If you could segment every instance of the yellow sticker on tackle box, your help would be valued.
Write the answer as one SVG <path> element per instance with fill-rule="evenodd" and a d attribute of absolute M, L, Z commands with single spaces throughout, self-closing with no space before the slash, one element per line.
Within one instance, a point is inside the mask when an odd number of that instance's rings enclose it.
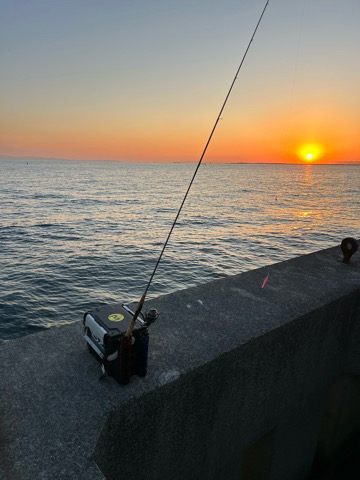
<path fill-rule="evenodd" d="M 108 316 L 108 320 L 109 320 L 113 322 L 119 322 L 123 320 L 125 316 L 119 313 L 113 313 Z"/>

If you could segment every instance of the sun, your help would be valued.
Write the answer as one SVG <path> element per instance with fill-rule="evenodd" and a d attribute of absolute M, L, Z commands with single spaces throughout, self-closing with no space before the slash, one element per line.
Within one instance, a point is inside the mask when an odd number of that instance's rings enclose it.
<path fill-rule="evenodd" d="M 323 155 L 324 149 L 322 145 L 318 143 L 314 142 L 311 142 L 307 143 L 303 143 L 298 147 L 296 152 L 299 158 L 304 161 L 309 162 L 309 163 L 318 160 Z"/>

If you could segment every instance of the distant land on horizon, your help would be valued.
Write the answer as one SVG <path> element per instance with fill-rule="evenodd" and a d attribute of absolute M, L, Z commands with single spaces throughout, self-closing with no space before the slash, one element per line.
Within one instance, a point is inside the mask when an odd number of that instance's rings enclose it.
<path fill-rule="evenodd" d="M 88 159 L 67 158 L 55 157 L 27 156 L 5 155 L 0 155 L 0 159 L 12 159 L 26 161 L 36 160 L 55 161 L 82 161 L 89 162 L 93 161 L 98 162 L 116 162 L 139 163 L 174 163 L 178 164 L 185 163 L 192 163 L 197 164 L 199 160 L 185 160 L 181 161 L 171 160 L 166 161 L 160 160 L 159 161 L 153 160 L 146 160 L 140 159 L 136 160 L 116 159 Z M 360 165 L 360 161 L 344 161 L 336 163 L 316 162 L 299 162 L 256 162 L 246 161 L 226 162 L 209 160 L 211 161 L 203 161 L 202 164 L 212 164 L 235 165 L 336 165 Z"/>

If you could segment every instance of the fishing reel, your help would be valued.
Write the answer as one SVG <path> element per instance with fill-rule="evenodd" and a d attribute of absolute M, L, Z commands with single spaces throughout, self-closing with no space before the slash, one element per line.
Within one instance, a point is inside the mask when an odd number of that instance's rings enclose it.
<path fill-rule="evenodd" d="M 146 313 L 145 315 L 144 322 L 147 327 L 154 323 L 157 319 L 159 317 L 159 313 L 156 308 L 150 308 Z"/>
<path fill-rule="evenodd" d="M 359 245 L 356 239 L 351 237 L 347 237 L 342 240 L 341 245 L 341 249 L 343 253 L 343 263 L 349 263 L 352 256 L 358 249 Z"/>
<path fill-rule="evenodd" d="M 131 376 L 135 375 L 143 377 L 147 374 L 147 368 L 149 337 L 148 328 L 156 321 L 159 316 L 159 312 L 154 308 L 150 308 L 144 315 L 141 311 L 136 319 L 135 324 L 130 335 L 126 335 L 128 326 L 133 320 L 135 314 L 130 308 L 123 304 L 116 304 L 114 305 L 105 305 L 85 313 L 83 321 L 84 329 L 84 339 L 86 340 L 89 350 L 101 364 L 102 374 L 100 378 L 104 378 L 107 375 L 112 376 L 121 384 L 127 384 Z"/>

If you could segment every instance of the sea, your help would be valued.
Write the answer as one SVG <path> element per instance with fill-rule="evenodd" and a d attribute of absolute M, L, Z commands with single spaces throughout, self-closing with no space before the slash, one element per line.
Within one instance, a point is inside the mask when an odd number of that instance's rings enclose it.
<path fill-rule="evenodd" d="M 159 163 L 52 160 L 28 158 L 1 158 L 0 163 L 0 341 L 5 341 L 49 328 L 81 320 L 84 312 L 104 303 L 122 302 L 127 303 L 139 300 L 149 279 L 196 167 L 194 163 Z M 149 290 L 149 298 L 278 262 L 339 244 L 347 236 L 360 238 L 360 165 L 230 164 L 204 163 L 199 170 Z"/>

